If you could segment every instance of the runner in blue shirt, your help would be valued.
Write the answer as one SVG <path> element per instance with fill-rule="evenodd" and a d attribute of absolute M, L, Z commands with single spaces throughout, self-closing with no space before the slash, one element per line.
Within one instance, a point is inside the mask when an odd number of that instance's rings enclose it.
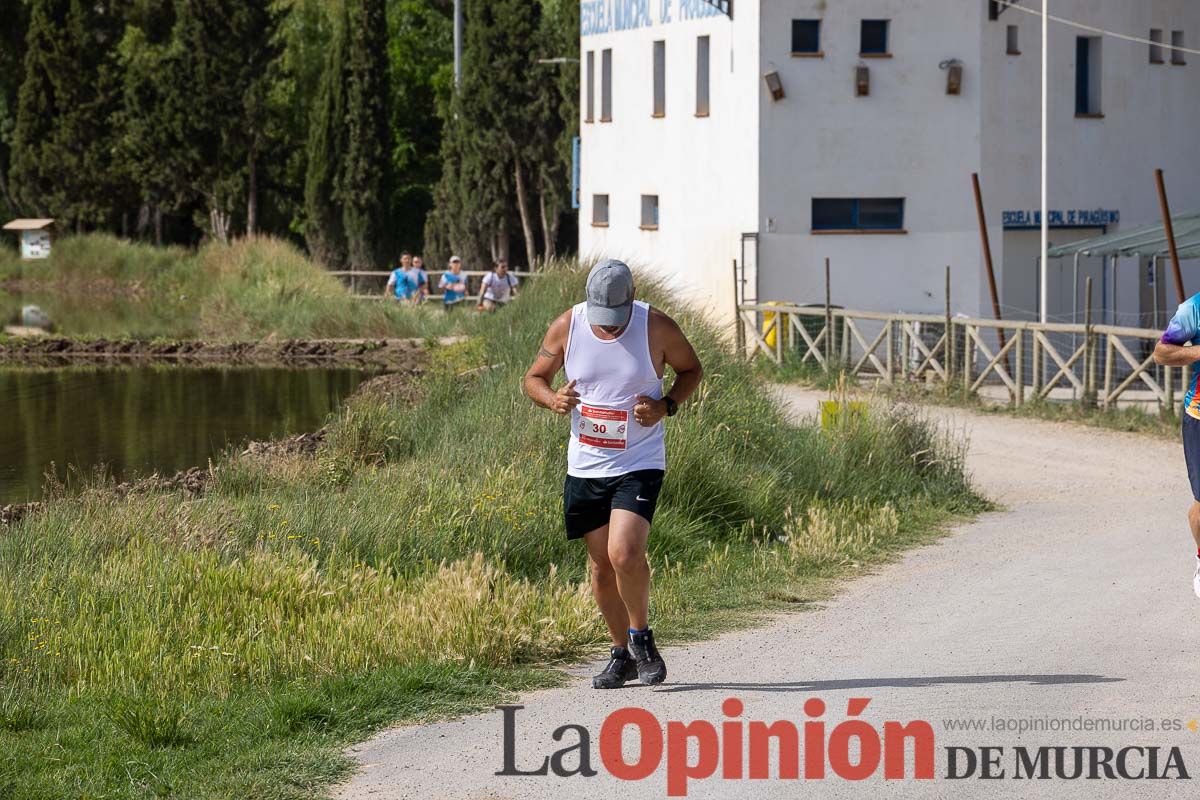
<path fill-rule="evenodd" d="M 466 276 L 461 274 L 461 259 L 457 256 L 452 256 L 449 262 L 449 270 L 444 272 L 439 281 L 439 288 L 443 290 L 443 301 L 445 307 L 448 311 L 464 300 L 467 291 Z"/>
<path fill-rule="evenodd" d="M 429 286 L 427 273 L 423 268 L 423 258 L 419 255 L 413 257 L 413 276 L 417 284 L 417 288 L 413 300 L 416 303 L 423 303 L 429 294 L 428 287 Z"/>
<path fill-rule="evenodd" d="M 1195 594 L 1200 598 L 1200 391 L 1200 370 L 1193 366 L 1200 360 L 1200 346 L 1190 346 L 1200 335 L 1200 293 L 1181 304 L 1155 348 L 1153 356 L 1157 364 L 1182 367 L 1193 367 L 1188 387 L 1183 400 L 1182 433 L 1186 466 L 1194 500 L 1188 512 L 1188 519 L 1192 535 L 1198 549 L 1193 585 Z"/>
<path fill-rule="evenodd" d="M 401 264 L 399 268 L 393 270 L 386 287 L 385 293 L 394 296 L 397 300 L 406 301 L 411 301 L 418 295 L 421 285 L 419 275 L 424 275 L 414 269 L 413 258 L 410 253 L 404 252 L 401 257 Z"/>

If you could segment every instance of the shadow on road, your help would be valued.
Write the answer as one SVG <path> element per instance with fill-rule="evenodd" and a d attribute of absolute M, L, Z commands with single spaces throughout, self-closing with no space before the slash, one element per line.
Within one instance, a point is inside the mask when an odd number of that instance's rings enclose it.
<path fill-rule="evenodd" d="M 925 688 L 948 685 L 963 685 L 1005 683 L 1021 683 L 1040 686 L 1120 682 L 1126 679 L 1090 674 L 1017 674 L 1013 675 L 984 675 L 874 678 L 770 683 L 683 683 L 667 685 L 657 691 L 664 692 L 712 691 L 809 692 L 871 688 Z"/>

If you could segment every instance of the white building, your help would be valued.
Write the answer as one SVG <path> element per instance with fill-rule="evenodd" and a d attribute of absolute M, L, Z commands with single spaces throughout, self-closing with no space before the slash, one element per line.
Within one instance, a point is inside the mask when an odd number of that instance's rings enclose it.
<path fill-rule="evenodd" d="M 833 303 L 851 308 L 932 313 L 944 309 L 944 267 L 952 265 L 954 312 L 991 316 L 970 174 L 979 173 L 1002 304 L 1010 318 L 1033 318 L 1037 308 L 1041 24 L 1039 0 L 1007 8 L 982 0 L 734 0 L 733 5 L 715 0 L 582 0 L 581 254 L 622 257 L 655 273 L 719 318 L 730 319 L 735 305 L 735 261 L 745 267 L 746 298 L 822 303 L 825 258 L 831 259 Z M 1163 167 L 1174 213 L 1200 208 L 1200 58 L 1170 48 L 1200 45 L 1200 2 L 1189 0 L 1051 0 L 1053 16 L 1165 44 L 1160 47 L 1114 38 L 1059 22 L 1050 22 L 1050 241 L 1055 245 L 1160 219 L 1153 169 Z M 1098 318 L 1131 323 L 1175 302 L 1172 291 L 1151 291 L 1171 284 L 1136 263 L 1121 262 L 1115 283 L 1098 262 L 1082 263 L 1081 276 L 1094 275 Z M 1051 262 L 1050 314 L 1069 317 L 1080 299 L 1072 291 L 1072 263 Z M 1188 290 L 1200 290 L 1200 265 L 1185 265 Z"/>

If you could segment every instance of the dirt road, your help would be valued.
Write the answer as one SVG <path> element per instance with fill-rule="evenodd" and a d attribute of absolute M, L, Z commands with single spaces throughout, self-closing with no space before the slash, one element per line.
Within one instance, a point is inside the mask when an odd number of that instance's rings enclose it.
<path fill-rule="evenodd" d="M 636 784 L 610 778 L 595 752 L 604 717 L 622 706 L 642 706 L 662 720 L 722 722 L 721 701 L 734 696 L 745 702 L 744 720 L 804 722 L 803 703 L 816 695 L 828 704 L 829 729 L 845 719 L 848 698 L 872 698 L 862 718 L 881 729 L 884 720 L 927 720 L 936 734 L 936 780 L 884 781 L 881 773 L 859 784 L 831 776 L 822 781 L 724 780 L 717 776 L 688 784 L 691 798 L 834 797 L 1178 797 L 1193 791 L 1191 780 L 1014 779 L 1016 748 L 1160 746 L 1158 771 L 1176 745 L 1189 775 L 1200 781 L 1200 732 L 1161 729 L 1164 719 L 1185 725 L 1200 715 L 1196 650 L 1200 603 L 1191 593 L 1192 554 L 1183 516 L 1189 497 L 1180 446 L 1148 437 L 935 408 L 929 412 L 970 437 L 969 465 L 980 488 L 1004 507 L 852 584 L 814 612 L 784 616 L 766 627 L 665 651 L 671 682 L 654 690 L 638 686 L 607 693 L 590 690 L 585 667 L 571 686 L 523 697 L 514 739 L 518 766 L 527 770 L 576 737 L 555 743 L 551 732 L 568 722 L 585 726 L 592 735 L 594 778 L 496 777 L 503 764 L 501 713 L 495 712 L 446 723 L 392 730 L 353 750 L 362 768 L 336 795 L 341 798 L 563 798 L 666 797 L 666 767 Z M 997 759 L 1004 779 L 947 780 L 947 747 L 1004 747 Z M 780 392 L 798 414 L 814 413 L 820 394 L 785 388 Z M 1010 721 L 1068 730 L 1018 733 L 996 728 Z M 1129 752 L 1127 774 L 1148 768 L 1148 751 Z M 953 720 L 970 720 L 985 730 L 951 730 Z M 1066 750 L 1066 775 L 1073 771 L 1074 751 Z"/>

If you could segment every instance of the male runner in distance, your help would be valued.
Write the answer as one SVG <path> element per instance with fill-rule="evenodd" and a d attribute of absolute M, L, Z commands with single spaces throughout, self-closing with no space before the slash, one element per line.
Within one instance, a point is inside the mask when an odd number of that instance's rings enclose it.
<path fill-rule="evenodd" d="M 647 685 L 665 681 L 666 668 L 648 624 L 650 573 L 646 555 L 647 540 L 666 466 L 663 418 L 673 415 L 698 386 L 703 369 L 691 344 L 671 317 L 636 299 L 632 275 L 625 263 L 606 259 L 592 269 L 587 279 L 587 301 L 574 306 L 552 322 L 537 356 L 524 378 L 524 391 L 536 404 L 572 419 L 564 497 L 567 539 L 584 539 L 590 559 L 592 592 L 612 637 L 611 661 L 593 680 L 594 689 L 615 689 L 636 676 Z M 677 373 L 672 389 L 664 395 L 662 383 L 665 365 Z M 562 368 L 568 381 L 556 391 L 550 386 Z"/>
<path fill-rule="evenodd" d="M 1188 512 L 1188 522 L 1197 547 L 1197 561 L 1193 581 L 1194 592 L 1200 598 L 1200 391 L 1200 369 L 1193 368 L 1189 387 L 1183 400 L 1182 434 L 1187 470 L 1194 501 Z M 1200 334 L 1200 293 L 1181 304 L 1155 348 L 1153 355 L 1155 362 L 1161 365 L 1185 367 L 1200 361 L 1200 347 L 1189 346 Z"/>

